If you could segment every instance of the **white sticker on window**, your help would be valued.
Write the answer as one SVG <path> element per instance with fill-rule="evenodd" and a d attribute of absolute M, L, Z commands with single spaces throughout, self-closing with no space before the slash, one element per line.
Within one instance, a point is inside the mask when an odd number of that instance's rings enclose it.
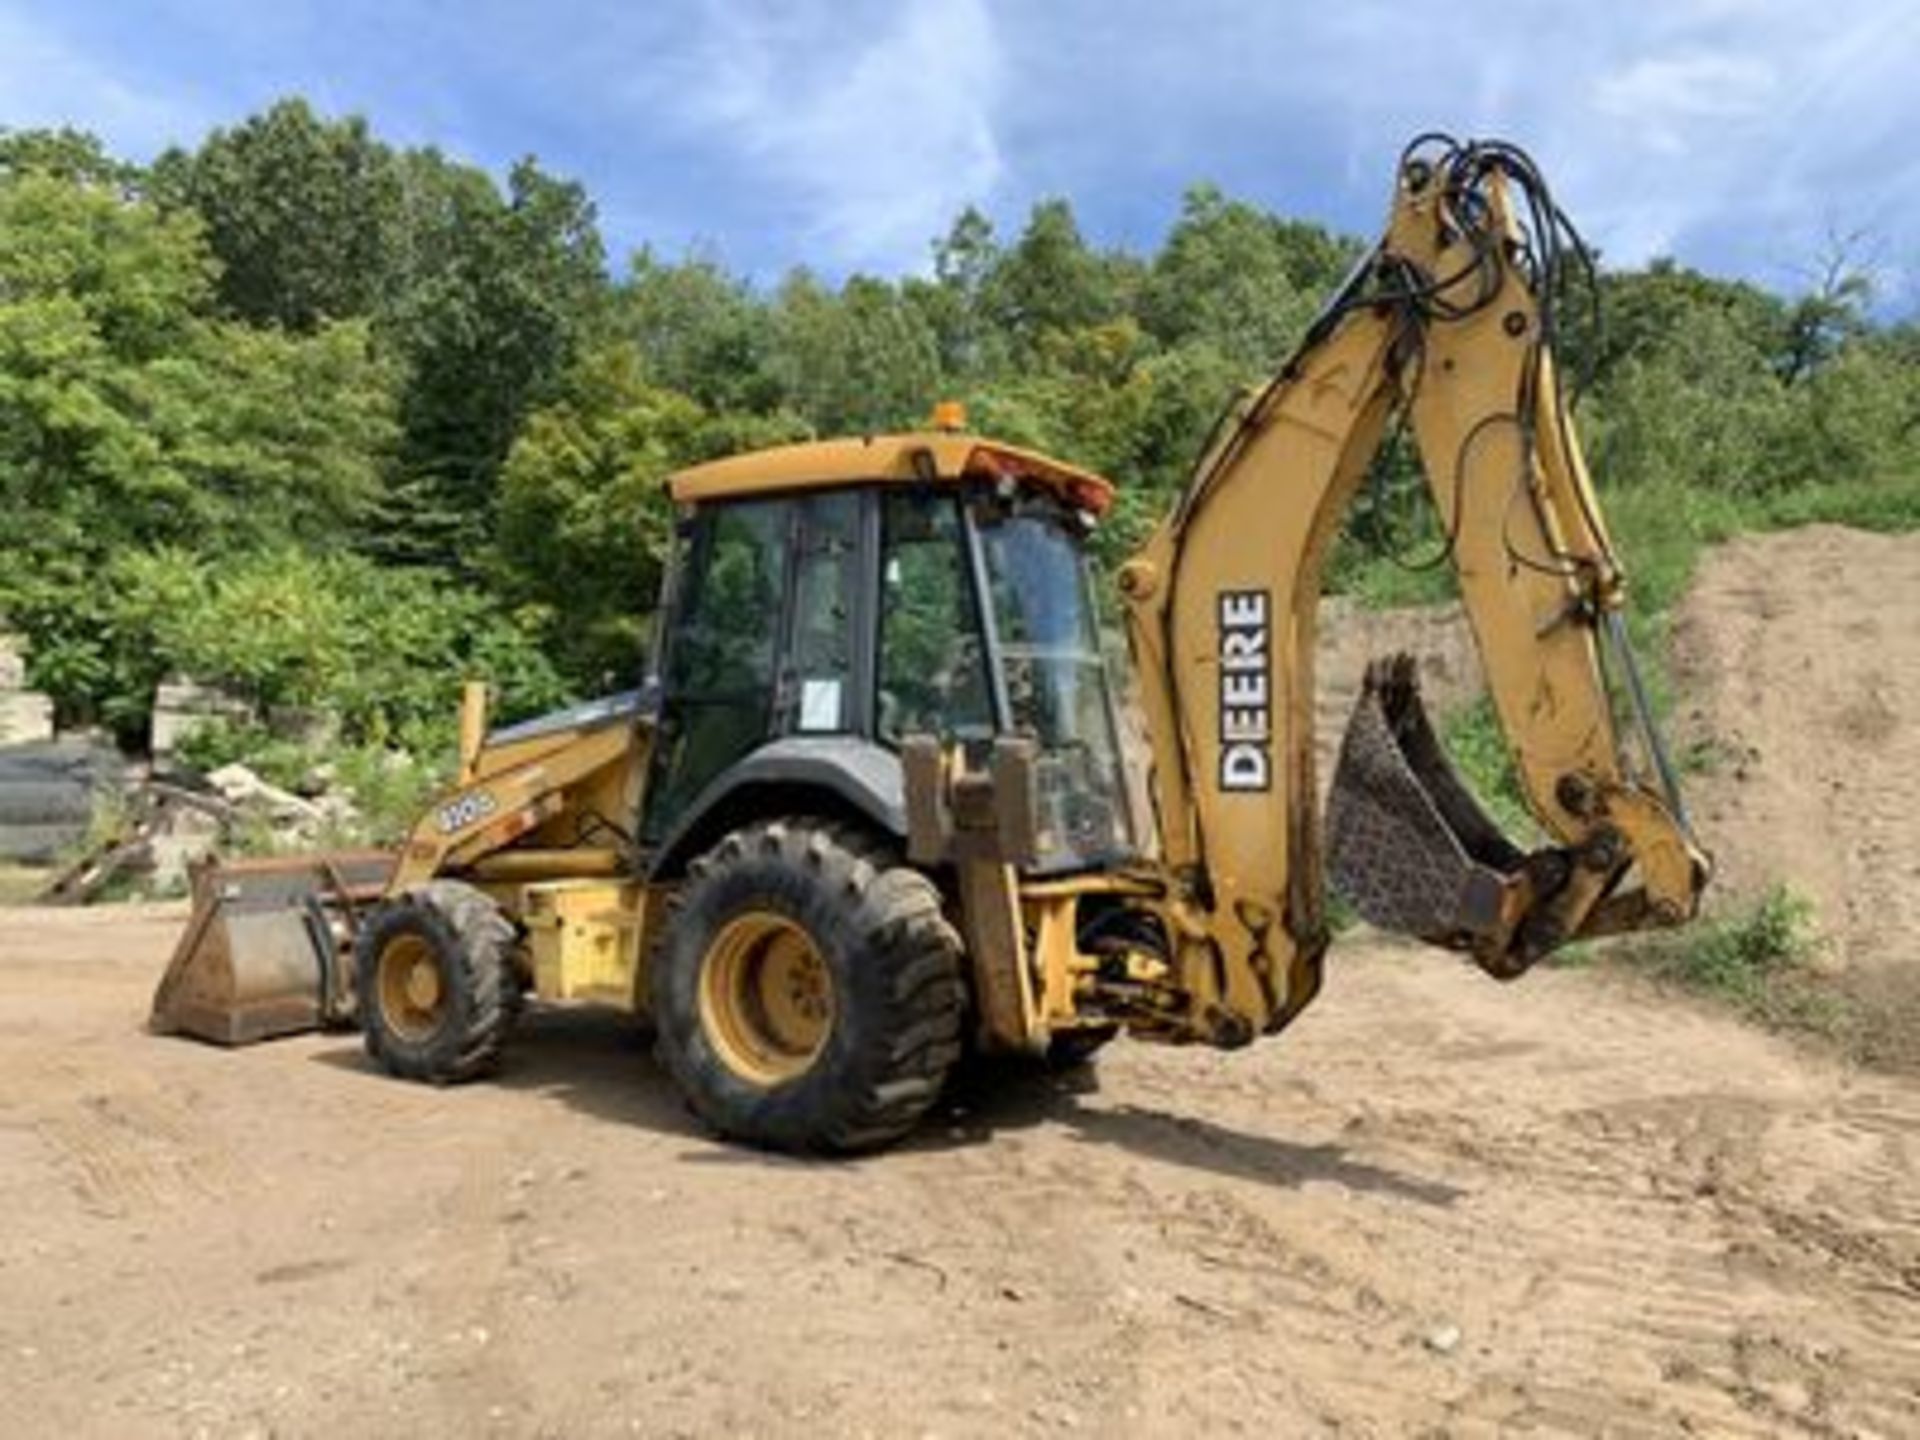
<path fill-rule="evenodd" d="M 830 731 L 840 728 L 842 685 L 840 680 L 832 678 L 818 679 L 809 678 L 802 681 L 799 726 L 801 731 Z"/>

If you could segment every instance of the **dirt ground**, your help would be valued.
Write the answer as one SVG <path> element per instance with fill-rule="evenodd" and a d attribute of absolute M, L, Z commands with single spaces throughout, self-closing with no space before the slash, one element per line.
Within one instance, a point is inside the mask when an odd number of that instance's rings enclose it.
<path fill-rule="evenodd" d="M 0 937 L 0 1356 L 11 1434 L 768 1434 L 1331 1433 L 1920 1434 L 1920 1083 L 1844 1068 L 1730 1019 L 1590 971 L 1549 971 L 1503 988 L 1438 955 L 1363 946 L 1338 949 L 1329 992 L 1287 1040 L 1231 1056 L 1120 1045 L 1100 1062 L 1098 1086 L 1010 1078 L 957 1105 L 905 1149 L 851 1164 L 782 1161 L 714 1144 L 695 1131 L 635 1037 L 588 1013 L 532 1018 L 501 1082 L 441 1091 L 376 1077 L 351 1037 L 308 1037 L 234 1053 L 141 1033 L 145 1002 L 180 920 L 179 908 L 12 912 Z"/>

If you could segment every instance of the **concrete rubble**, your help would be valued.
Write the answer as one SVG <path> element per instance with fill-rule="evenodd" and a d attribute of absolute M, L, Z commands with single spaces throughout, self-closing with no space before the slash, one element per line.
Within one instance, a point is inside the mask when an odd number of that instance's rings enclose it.
<path fill-rule="evenodd" d="M 22 636 L 0 631 L 0 747 L 48 741 L 54 738 L 54 707 L 50 696 L 28 688 L 26 680 L 27 643 Z"/>
<path fill-rule="evenodd" d="M 175 765 L 180 745 L 194 734 L 218 722 L 245 724 L 253 719 L 253 709 L 246 702 L 216 687 L 203 685 L 180 677 L 172 677 L 162 682 L 155 690 L 149 740 L 149 747 L 156 769 L 167 770 Z"/>
<path fill-rule="evenodd" d="M 129 889 L 161 896 L 186 889 L 189 867 L 216 849 L 298 850 L 328 845 L 353 831 L 360 817 L 326 766 L 302 779 L 303 794 L 275 785 L 245 765 L 228 764 L 202 776 L 183 763 L 182 742 L 213 723 L 252 724 L 254 708 L 226 691 L 174 676 L 158 686 L 153 698 L 149 762 L 128 762 L 107 735 L 70 730 L 56 736 L 51 697 L 26 689 L 25 640 L 0 629 L 0 860 L 40 867 L 67 861 L 45 894 L 47 900 L 76 903 Z M 314 749 L 333 736 L 333 721 L 323 714 L 285 710 L 269 717 L 272 733 L 312 741 Z"/>
<path fill-rule="evenodd" d="M 273 785 L 243 764 L 233 763 L 211 771 L 203 778 L 211 790 L 237 809 L 253 809 L 279 826 L 318 826 L 325 817 L 320 806 L 289 791 Z"/>
<path fill-rule="evenodd" d="M 118 883 L 135 885 L 151 894 L 175 894 L 186 889 L 190 868 L 216 850 L 229 850 L 239 843 L 267 841 L 274 850 L 295 851 L 322 847 L 354 824 L 358 816 L 347 797 L 334 793 L 311 800 L 274 785 L 243 764 L 229 764 L 201 777 L 143 778 L 124 791 L 125 818 L 114 835 L 62 872 L 43 897 L 55 903 L 83 903 Z"/>

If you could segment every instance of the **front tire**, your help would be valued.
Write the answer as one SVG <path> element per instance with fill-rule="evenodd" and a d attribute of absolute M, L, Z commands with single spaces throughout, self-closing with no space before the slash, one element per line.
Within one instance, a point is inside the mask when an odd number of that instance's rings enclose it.
<path fill-rule="evenodd" d="M 517 1005 L 520 986 L 513 968 L 514 929 L 491 898 L 471 885 L 445 880 L 432 882 L 380 903 L 361 930 L 354 949 L 357 1004 L 368 1054 L 396 1076 L 439 1084 L 467 1081 L 497 1070 Z"/>
<path fill-rule="evenodd" d="M 844 1153 L 874 1149 L 904 1135 L 937 1098 L 960 1051 L 962 942 L 942 914 L 939 892 L 925 875 L 894 860 L 859 831 L 820 820 L 797 818 L 757 824 L 730 834 L 692 866 L 651 981 L 657 1054 L 698 1116 L 724 1136 L 769 1148 Z"/>

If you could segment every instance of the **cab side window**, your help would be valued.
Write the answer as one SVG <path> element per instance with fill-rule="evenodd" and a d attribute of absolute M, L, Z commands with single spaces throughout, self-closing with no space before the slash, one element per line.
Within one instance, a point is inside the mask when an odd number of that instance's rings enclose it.
<path fill-rule="evenodd" d="M 963 739 L 990 738 L 993 729 L 986 661 L 964 547 L 957 498 L 950 494 L 899 492 L 887 494 L 883 513 L 877 714 L 879 734 L 891 743 L 918 732 Z"/>
<path fill-rule="evenodd" d="M 701 518 L 706 534 L 696 536 L 687 597 L 670 648 L 667 683 L 669 693 L 710 699 L 749 693 L 770 694 L 790 507 L 779 501 L 746 503 L 714 508 Z"/>
<path fill-rule="evenodd" d="M 700 515 L 689 543 L 685 587 L 668 645 L 663 713 L 655 747 L 644 831 L 647 839 L 658 840 L 708 782 L 768 738 L 775 690 L 775 667 L 792 509 L 785 499 L 712 506 Z"/>
<path fill-rule="evenodd" d="M 802 533 L 793 590 L 794 609 L 790 649 L 791 678 L 787 729 L 806 734 L 846 730 L 852 719 L 850 711 L 853 661 L 852 626 L 859 547 L 860 496 L 851 490 L 808 498 L 803 507 Z"/>

